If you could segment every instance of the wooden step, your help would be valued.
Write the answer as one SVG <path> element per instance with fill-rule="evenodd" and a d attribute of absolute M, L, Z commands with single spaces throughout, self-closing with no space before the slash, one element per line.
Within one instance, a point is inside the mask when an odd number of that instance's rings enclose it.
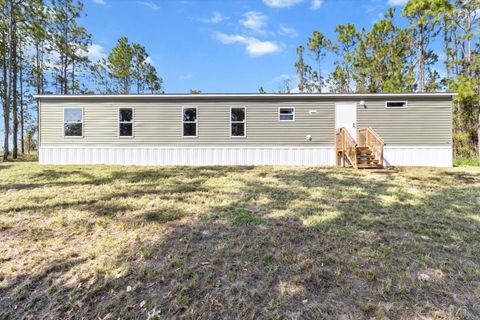
<path fill-rule="evenodd" d="M 356 154 L 358 155 L 359 154 L 372 154 L 372 151 L 370 150 L 356 150 Z"/>
<path fill-rule="evenodd" d="M 372 162 L 377 159 L 369 158 L 357 158 L 357 161 L 368 162 Z"/>
<path fill-rule="evenodd" d="M 366 169 L 365 171 L 372 174 L 395 174 L 399 172 L 397 169 L 385 168 L 380 168 L 376 169 Z"/>
<path fill-rule="evenodd" d="M 383 165 L 377 164 L 358 164 L 357 167 L 359 169 L 378 169 L 383 168 Z"/>

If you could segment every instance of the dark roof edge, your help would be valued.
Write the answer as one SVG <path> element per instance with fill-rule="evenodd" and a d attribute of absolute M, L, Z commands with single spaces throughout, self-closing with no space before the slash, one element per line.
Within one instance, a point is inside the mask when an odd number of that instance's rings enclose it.
<path fill-rule="evenodd" d="M 114 99 L 118 98 L 123 99 L 170 99 L 174 98 L 191 99 L 233 98 L 349 98 L 356 97 L 354 98 L 397 97 L 452 97 L 458 95 L 458 93 L 446 92 L 437 92 L 435 93 L 366 93 L 368 94 L 356 93 L 349 94 L 339 93 L 309 94 L 301 93 L 282 94 L 278 93 L 269 94 L 251 93 L 243 93 L 237 94 L 233 93 L 217 94 L 212 93 L 198 94 L 107 94 L 109 95 L 99 94 L 71 95 L 51 95 L 47 94 L 39 95 L 34 95 L 34 98 L 39 99 Z"/>

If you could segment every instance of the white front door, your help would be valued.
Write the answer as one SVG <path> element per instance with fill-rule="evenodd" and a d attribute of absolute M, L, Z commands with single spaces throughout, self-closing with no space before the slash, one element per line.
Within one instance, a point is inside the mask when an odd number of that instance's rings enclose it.
<path fill-rule="evenodd" d="M 356 102 L 341 102 L 335 104 L 335 128 L 337 129 L 345 127 L 352 137 L 353 139 L 357 140 L 357 106 Z"/>

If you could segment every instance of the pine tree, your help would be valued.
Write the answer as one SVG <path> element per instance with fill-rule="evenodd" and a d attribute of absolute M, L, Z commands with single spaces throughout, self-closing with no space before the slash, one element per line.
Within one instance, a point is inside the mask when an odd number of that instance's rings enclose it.
<path fill-rule="evenodd" d="M 109 76 L 116 81 L 116 92 L 125 94 L 130 93 L 132 77 L 132 65 L 134 54 L 133 48 L 128 42 L 128 38 L 124 37 L 118 39 L 117 46 L 113 48 L 111 52 L 108 57 Z"/>
<path fill-rule="evenodd" d="M 354 60 L 354 55 L 358 42 L 358 35 L 355 26 L 349 23 L 350 24 L 341 25 L 337 26 L 335 30 L 337 34 L 337 43 L 333 47 L 333 51 L 343 59 L 335 61 L 336 70 L 331 75 L 334 84 L 336 82 L 336 89 L 342 92 L 350 93 L 352 89 L 352 84 Z"/>
<path fill-rule="evenodd" d="M 331 48 L 332 45 L 330 40 L 325 37 L 320 31 L 314 31 L 311 38 L 309 38 L 308 42 L 308 46 L 309 50 L 313 52 L 314 56 L 314 59 L 317 64 L 317 68 L 315 78 L 317 79 L 314 83 L 314 88 L 315 92 L 321 93 L 324 85 L 324 80 L 322 74 L 322 61 L 326 54 Z"/>
<path fill-rule="evenodd" d="M 298 86 L 300 94 L 301 93 L 305 92 L 306 86 L 306 80 L 305 73 L 306 67 L 303 55 L 305 49 L 303 45 L 299 45 L 296 50 L 297 56 L 297 60 L 295 63 L 295 67 L 296 71 L 299 81 Z"/>
<path fill-rule="evenodd" d="M 86 53 L 91 37 L 84 28 L 78 25 L 77 21 L 82 16 L 83 5 L 80 1 L 70 0 L 53 0 L 51 12 L 50 32 L 53 38 L 52 48 L 58 55 L 55 70 L 56 71 L 55 82 L 57 89 L 57 93 L 61 94 L 74 93 L 79 87 L 76 77 L 76 72 L 79 67 L 83 67 L 87 62 Z"/>
<path fill-rule="evenodd" d="M 446 5 L 447 7 L 448 0 L 410 0 L 405 6 L 402 13 L 408 18 L 412 28 L 416 37 L 417 56 L 418 76 L 418 89 L 421 93 L 425 91 L 426 73 L 429 64 L 433 64 L 431 58 L 434 54 L 429 47 L 430 42 L 438 35 L 439 31 L 438 27 L 441 20 L 441 13 Z"/>

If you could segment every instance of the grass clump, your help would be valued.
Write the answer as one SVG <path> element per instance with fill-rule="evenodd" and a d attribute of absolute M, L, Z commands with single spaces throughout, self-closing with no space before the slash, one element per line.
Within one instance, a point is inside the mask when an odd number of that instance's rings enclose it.
<path fill-rule="evenodd" d="M 234 224 L 242 226 L 243 225 L 256 225 L 261 224 L 263 220 L 256 215 L 251 211 L 247 209 L 241 208 L 242 209 L 238 209 L 234 212 L 232 220 Z"/>
<path fill-rule="evenodd" d="M 480 158 L 478 157 L 457 157 L 455 158 L 454 159 L 454 166 L 459 167 L 468 167 L 468 166 L 472 167 L 476 167 L 480 166 Z"/>

